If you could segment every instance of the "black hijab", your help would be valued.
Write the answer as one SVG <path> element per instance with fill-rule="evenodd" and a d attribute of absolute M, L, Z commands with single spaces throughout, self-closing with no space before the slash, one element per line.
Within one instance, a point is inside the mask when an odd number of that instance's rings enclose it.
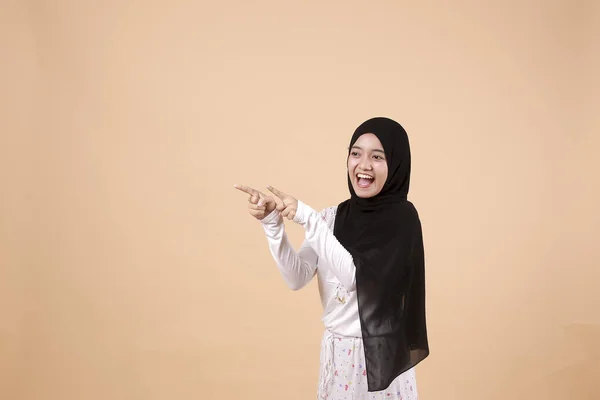
<path fill-rule="evenodd" d="M 408 136 L 400 124 L 387 118 L 377 117 L 366 121 L 355 130 L 350 143 L 350 149 L 362 134 L 373 133 L 383 145 L 388 168 L 388 177 L 380 193 L 371 198 L 358 198 L 348 176 L 348 182 L 351 198 L 341 203 L 338 207 L 333 233 L 339 241 L 352 255 L 356 269 L 356 282 L 359 313 L 366 363 L 368 391 L 377 391 L 386 389 L 396 377 L 413 367 L 429 355 L 429 348 L 426 329 L 425 300 L 424 252 L 421 225 L 418 214 L 412 203 L 407 200 L 410 180 L 411 160 Z"/>

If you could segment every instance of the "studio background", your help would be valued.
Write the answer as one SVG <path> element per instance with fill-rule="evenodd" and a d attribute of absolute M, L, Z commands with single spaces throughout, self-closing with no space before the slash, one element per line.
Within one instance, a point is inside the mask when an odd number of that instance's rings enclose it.
<path fill-rule="evenodd" d="M 0 10 L 0 363 L 0 398 L 8 400 L 209 399 L 301 400 L 314 398 L 317 386 L 321 310 L 315 281 L 302 291 L 291 292 L 280 277 L 259 224 L 247 214 L 247 196 L 233 189 L 234 182 L 263 188 L 269 183 L 319 210 L 348 198 L 345 170 L 346 147 L 354 129 L 367 118 L 381 114 L 398 120 L 408 131 L 412 144 L 413 170 L 410 197 L 421 214 L 426 249 L 427 301 L 431 356 L 416 368 L 422 400 L 600 399 L 600 262 L 598 254 L 600 143 L 598 114 L 600 6 L 596 1 L 370 1 L 181 1 L 2 0 Z M 296 247 L 302 242 L 302 229 L 289 223 L 286 229 Z"/>

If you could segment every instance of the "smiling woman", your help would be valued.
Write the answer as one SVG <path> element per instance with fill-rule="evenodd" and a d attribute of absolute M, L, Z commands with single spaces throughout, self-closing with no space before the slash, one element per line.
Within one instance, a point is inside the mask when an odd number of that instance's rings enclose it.
<path fill-rule="evenodd" d="M 388 169 L 382 144 L 375 134 L 367 133 L 360 136 L 354 145 L 350 148 L 350 154 L 348 158 L 348 170 L 354 189 L 358 196 L 366 198 L 375 196 L 381 191 L 387 179 L 388 173 Z"/>
<path fill-rule="evenodd" d="M 350 198 L 336 207 L 330 207 L 319 213 L 292 196 L 270 186 L 271 196 L 249 187 L 238 185 L 234 186 L 249 195 L 249 213 L 261 221 L 268 239 L 270 250 L 285 281 L 292 290 L 299 290 L 317 276 L 324 309 L 322 320 L 326 328 L 322 339 L 318 395 L 320 399 L 337 400 L 350 398 L 361 399 L 417 400 L 418 396 L 414 367 L 429 354 L 425 317 L 424 256 L 420 221 L 413 205 L 407 199 L 410 178 L 410 152 L 406 131 L 397 123 L 387 118 L 373 118 L 360 125 L 352 136 L 347 161 Z M 285 232 L 283 217 L 305 227 L 305 240 L 298 252 L 292 248 Z"/>

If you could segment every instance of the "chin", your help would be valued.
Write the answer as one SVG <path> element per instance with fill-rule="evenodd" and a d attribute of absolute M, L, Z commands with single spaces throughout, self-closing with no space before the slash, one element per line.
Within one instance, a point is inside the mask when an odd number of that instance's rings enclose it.
<path fill-rule="evenodd" d="M 357 196 L 360 198 L 371 198 L 375 196 L 376 196 L 376 192 L 375 194 L 363 194 L 357 193 Z"/>
<path fill-rule="evenodd" d="M 356 186 L 352 186 L 357 196 L 361 198 L 368 198 L 375 197 L 379 192 L 378 190 L 374 190 L 370 189 L 371 190 L 365 190 Z"/>

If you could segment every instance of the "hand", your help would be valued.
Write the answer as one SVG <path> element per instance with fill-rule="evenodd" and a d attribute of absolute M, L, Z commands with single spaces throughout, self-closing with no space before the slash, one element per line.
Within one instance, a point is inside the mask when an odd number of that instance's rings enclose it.
<path fill-rule="evenodd" d="M 259 191 L 254 189 L 247 186 L 237 185 L 237 184 L 233 186 L 237 189 L 250 195 L 248 204 L 249 212 L 252 216 L 259 220 L 263 219 L 276 209 L 277 204 L 275 200 L 272 196 L 268 196 Z"/>
<path fill-rule="evenodd" d="M 275 195 L 281 200 L 283 204 L 276 205 L 277 210 L 281 211 L 281 215 L 289 219 L 289 220 L 293 220 L 296 214 L 298 206 L 298 200 L 293 197 L 278 190 L 271 186 L 269 186 L 266 188 Z"/>

